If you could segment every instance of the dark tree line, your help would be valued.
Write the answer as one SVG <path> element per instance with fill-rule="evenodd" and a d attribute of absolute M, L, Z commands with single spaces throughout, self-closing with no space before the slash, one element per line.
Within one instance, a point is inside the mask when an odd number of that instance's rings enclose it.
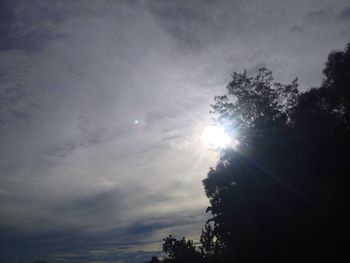
<path fill-rule="evenodd" d="M 298 91 L 297 79 L 287 85 L 274 82 L 271 71 L 262 67 L 256 76 L 248 76 L 246 72 L 233 74 L 232 79 L 227 86 L 227 94 L 215 97 L 215 102 L 212 106 L 214 113 L 218 116 L 217 121 L 225 125 L 227 132 L 235 131 L 241 143 L 238 149 L 226 149 L 222 151 L 221 156 L 215 168 L 210 169 L 207 177 L 203 181 L 205 192 L 210 201 L 207 212 L 211 213 L 211 217 L 205 225 L 200 238 L 200 246 L 196 247 L 193 242 L 184 238 L 178 240 L 171 236 L 164 239 L 163 247 L 164 257 L 162 261 L 154 256 L 150 262 L 284 262 L 343 262 L 348 257 L 350 232 L 349 221 L 350 143 L 350 42 L 344 51 L 332 51 L 329 55 L 323 71 L 324 78 L 320 87 L 303 92 Z"/>

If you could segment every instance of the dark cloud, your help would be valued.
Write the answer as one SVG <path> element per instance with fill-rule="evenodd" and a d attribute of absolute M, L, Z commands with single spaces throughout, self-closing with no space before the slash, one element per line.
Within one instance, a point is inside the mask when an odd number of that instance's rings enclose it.
<path fill-rule="evenodd" d="M 350 6 L 349 6 L 345 8 L 341 11 L 340 16 L 342 19 L 346 19 L 344 20 L 350 19 Z"/>
<path fill-rule="evenodd" d="M 50 262 L 92 262 L 96 261 L 111 262 L 115 262 L 116 260 L 130 262 L 143 262 L 153 254 L 158 253 L 153 250 L 159 246 L 159 239 L 153 239 L 154 244 L 149 248 L 147 248 L 151 237 L 159 230 L 179 227 L 182 228 L 187 225 L 196 224 L 198 220 L 195 216 L 188 215 L 180 217 L 174 216 L 171 221 L 167 218 L 150 219 L 147 221 L 142 221 L 136 222 L 122 229 L 96 233 L 90 233 L 87 231 L 78 231 L 74 229 L 47 232 L 39 235 L 24 235 L 15 231 L 2 228 L 2 235 L 0 238 L 0 245 L 1 251 L 7 251 L 0 255 L 0 260 L 6 262 L 12 261 L 15 258 L 21 258 L 25 257 L 27 261 L 43 260 L 44 259 Z"/>
<path fill-rule="evenodd" d="M 24 257 L 30 262 L 45 260 L 52 262 L 93 262 L 97 261 L 110 262 L 116 262 L 116 260 L 130 262 L 143 262 L 145 258 L 149 258 L 152 253 L 140 250 L 130 250 L 131 246 L 143 245 L 135 241 L 131 241 L 131 237 L 123 236 L 125 239 L 120 245 L 120 239 L 115 239 L 115 235 L 121 237 L 119 233 L 111 233 L 105 236 L 93 236 L 80 233 L 73 230 L 65 232 L 64 231 L 48 233 L 44 235 L 40 235 L 28 237 L 19 235 L 14 235 L 3 229 L 0 239 L 0 245 L 1 251 L 6 251 L 6 254 L 2 253 L 0 259 L 3 262 L 11 262 L 14 260 L 20 260 Z M 150 234 L 145 231 L 144 234 Z"/>
<path fill-rule="evenodd" d="M 41 8 L 41 14 L 39 17 L 30 13 L 23 12 L 22 10 L 16 10 L 16 4 L 20 3 L 20 1 L 10 1 L 6 0 L 1 2 L 0 15 L 0 34 L 1 38 L 0 45 L 0 51 L 9 50 L 19 50 L 37 52 L 50 41 L 53 41 L 60 37 L 64 37 L 60 33 L 54 32 L 45 27 L 43 27 L 39 24 L 48 22 L 54 23 L 58 23 L 64 20 L 63 12 L 59 12 L 59 10 L 52 10 L 45 8 Z M 36 25 L 28 30 L 22 30 L 29 25 Z"/>
<path fill-rule="evenodd" d="M 0 114 L 0 134 L 6 128 L 8 124 L 14 121 L 19 120 L 26 120 L 29 116 L 29 112 L 37 109 L 38 105 L 35 101 L 35 97 L 34 93 L 25 86 L 26 82 L 17 75 L 20 70 L 12 68 L 12 66 L 8 67 L 4 66 L 6 67 L 0 68 Z"/>
<path fill-rule="evenodd" d="M 295 33 L 302 32 L 303 31 L 302 27 L 298 26 L 294 26 L 290 28 L 289 31 Z"/>
<path fill-rule="evenodd" d="M 311 22 L 315 23 L 320 22 L 326 22 L 325 18 L 326 19 L 330 17 L 334 16 L 334 11 L 331 7 L 328 7 L 309 12 L 306 16 L 310 23 Z"/>
<path fill-rule="evenodd" d="M 195 52 L 204 45 L 207 46 L 221 40 L 225 35 L 225 31 L 229 25 L 230 21 L 230 14 L 238 6 L 235 1 L 162 1 L 154 0 L 152 1 L 148 1 L 148 7 L 158 23 L 162 27 L 181 45 L 188 47 Z"/>

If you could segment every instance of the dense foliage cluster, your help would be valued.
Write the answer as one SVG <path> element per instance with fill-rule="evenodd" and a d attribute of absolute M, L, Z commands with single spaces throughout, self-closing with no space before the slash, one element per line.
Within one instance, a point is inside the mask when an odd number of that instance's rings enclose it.
<path fill-rule="evenodd" d="M 165 256 L 162 262 L 305 262 L 339 262 L 348 256 L 347 239 L 350 233 L 349 226 L 349 164 L 348 159 L 350 148 L 350 43 L 344 50 L 331 52 L 325 65 L 324 79 L 320 87 L 299 93 L 297 79 L 287 85 L 273 82 L 272 72 L 265 68 L 261 68 L 256 76 L 249 77 L 246 72 L 233 74 L 225 95 L 216 97 L 213 110 L 222 124 L 230 131 L 234 130 L 242 143 L 238 150 L 228 149 L 224 150 L 215 168 L 211 169 L 203 182 L 206 194 L 210 201 L 210 206 L 207 210 L 212 215 L 202 231 L 199 247 L 195 247 L 192 241 L 178 240 L 170 236 L 164 240 L 163 251 Z M 161 262 L 156 257 L 150 262 Z"/>

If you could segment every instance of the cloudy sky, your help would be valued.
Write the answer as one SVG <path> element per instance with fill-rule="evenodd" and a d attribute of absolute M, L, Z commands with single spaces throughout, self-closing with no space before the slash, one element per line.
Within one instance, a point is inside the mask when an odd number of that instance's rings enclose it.
<path fill-rule="evenodd" d="M 210 105 L 215 95 L 223 94 L 231 72 L 245 70 L 254 74 L 259 67 L 266 66 L 272 70 L 277 81 L 287 83 L 298 77 L 301 90 L 319 85 L 322 80 L 321 71 L 331 49 L 342 49 L 350 39 L 350 5 L 348 0 L 306 0 L 294 1 L 272 0 L 180 0 L 130 0 L 32 1 L 2 0 L 0 7 L 0 262 L 29 262 L 46 259 L 50 262 L 143 262 L 161 249 L 162 238 L 169 234 L 197 238 L 206 219 L 205 210 L 208 204 L 201 182 L 218 157 L 199 140 L 204 127 L 210 123 Z"/>

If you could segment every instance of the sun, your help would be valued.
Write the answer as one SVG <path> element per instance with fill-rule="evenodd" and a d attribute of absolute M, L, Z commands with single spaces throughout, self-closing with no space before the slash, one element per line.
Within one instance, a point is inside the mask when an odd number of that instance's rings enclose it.
<path fill-rule="evenodd" d="M 209 125 L 211 126 L 206 126 L 203 131 L 201 138 L 205 145 L 212 149 L 218 149 L 225 148 L 237 140 L 235 140 L 231 139 L 225 132 L 224 128 L 220 126 Z"/>

